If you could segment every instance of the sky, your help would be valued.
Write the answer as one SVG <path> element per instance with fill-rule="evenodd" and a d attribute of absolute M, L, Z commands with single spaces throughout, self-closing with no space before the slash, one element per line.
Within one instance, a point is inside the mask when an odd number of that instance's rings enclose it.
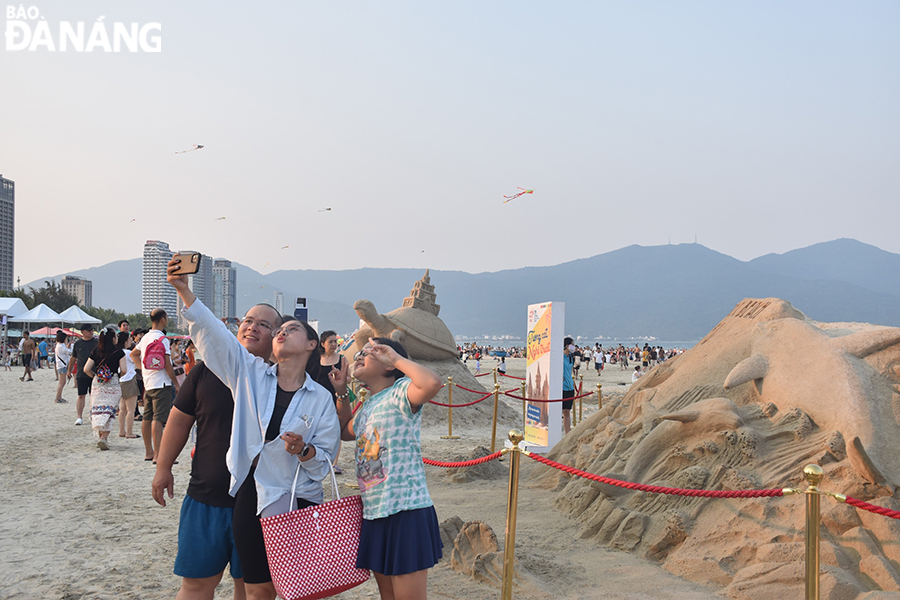
<path fill-rule="evenodd" d="M 16 182 L 16 275 L 26 281 L 140 256 L 148 238 L 239 262 L 258 270 L 408 267 L 480 272 L 564 262 L 629 246 L 694 242 L 742 260 L 847 236 L 900 254 L 900 35 L 900 2 L 842 2 L 532 2 L 528 1 L 380 2 L 124 2 L 120 0 L 3 5 L 4 32 L 21 20 L 33 31 L 45 20 L 57 49 L 11 50 L 9 36 L 0 54 L 0 174 Z M 159 52 L 59 51 L 59 23 L 86 23 L 85 42 L 97 22 L 112 36 L 116 23 L 158 24 Z M 38 19 L 9 19 L 9 6 L 36 8 Z M 503 203 L 519 186 L 535 192 Z M 198 143 L 203 149 L 176 155 Z"/>

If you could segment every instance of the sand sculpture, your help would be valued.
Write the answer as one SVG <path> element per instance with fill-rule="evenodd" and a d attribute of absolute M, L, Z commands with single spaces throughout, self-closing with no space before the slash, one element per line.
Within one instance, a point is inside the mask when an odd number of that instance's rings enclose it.
<path fill-rule="evenodd" d="M 590 472 L 636 482 L 686 488 L 719 489 L 805 488 L 801 468 L 815 462 L 826 470 L 822 488 L 900 511 L 896 487 L 900 479 L 900 329 L 857 324 L 824 324 L 811 321 L 784 300 L 744 300 L 692 350 L 651 370 L 620 400 L 613 401 L 582 423 L 551 452 L 551 458 Z M 700 499 L 644 494 L 569 477 L 542 466 L 533 472 L 530 485 L 559 489 L 556 505 L 581 521 L 581 536 L 662 562 L 666 569 L 690 580 L 724 586 L 727 596 L 757 600 L 803 594 L 804 505 L 802 497 L 743 500 Z M 900 591 L 900 523 L 823 497 L 822 598 L 860 599 L 873 590 Z"/>
<path fill-rule="evenodd" d="M 472 393 L 456 388 L 454 392 L 453 404 L 460 404 L 476 400 L 487 391 L 460 361 L 455 340 L 449 329 L 439 317 L 440 305 L 435 303 L 436 297 L 435 288 L 430 279 L 430 270 L 426 270 L 421 280 L 417 281 L 399 309 L 380 315 L 372 302 L 362 299 L 353 304 L 356 312 L 366 324 L 353 334 L 354 343 L 342 353 L 352 362 L 352 357 L 372 337 L 387 337 L 402 344 L 412 359 L 424 364 L 439 374 L 445 380 L 452 375 L 455 384 L 480 392 Z M 453 411 L 454 427 L 475 424 L 481 425 L 490 424 L 494 405 L 489 399 L 480 403 Z M 446 421 L 446 408 L 432 405 L 426 407 L 422 422 L 427 425 Z M 501 424 L 512 426 L 517 423 L 517 412 L 501 403 L 498 420 Z M 445 386 L 434 400 L 443 403 L 448 403 L 448 392 Z"/>

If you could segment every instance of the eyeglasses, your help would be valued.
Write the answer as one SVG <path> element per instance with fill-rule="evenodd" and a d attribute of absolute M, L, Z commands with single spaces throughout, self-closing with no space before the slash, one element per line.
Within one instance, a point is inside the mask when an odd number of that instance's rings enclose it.
<path fill-rule="evenodd" d="M 241 326 L 246 325 L 247 327 L 251 327 L 255 325 L 263 329 L 270 331 L 273 329 L 273 326 L 269 323 L 265 321 L 255 319 L 251 317 L 245 317 L 241 322 Z"/>
<path fill-rule="evenodd" d="M 286 337 L 298 331 L 305 331 L 305 328 L 303 326 L 296 324 L 289 324 L 272 331 L 272 336 L 273 338 L 283 334 Z"/>
<path fill-rule="evenodd" d="M 354 361 L 358 361 L 359 359 L 364 358 L 368 356 L 367 352 L 363 350 L 359 350 L 354 356 Z"/>

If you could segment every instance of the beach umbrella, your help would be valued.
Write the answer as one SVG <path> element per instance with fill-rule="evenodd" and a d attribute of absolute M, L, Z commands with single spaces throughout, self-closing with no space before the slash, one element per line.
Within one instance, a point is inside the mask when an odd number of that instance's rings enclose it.
<path fill-rule="evenodd" d="M 68 323 L 80 324 L 84 324 L 88 323 L 93 324 L 100 324 L 101 320 L 90 315 L 76 305 L 75 304 L 62 312 L 59 316 L 61 321 Z"/>

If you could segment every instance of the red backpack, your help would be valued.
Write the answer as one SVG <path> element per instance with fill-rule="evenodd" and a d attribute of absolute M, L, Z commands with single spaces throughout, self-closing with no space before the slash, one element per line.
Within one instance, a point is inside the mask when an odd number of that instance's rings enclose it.
<path fill-rule="evenodd" d="M 165 367 L 165 360 L 166 350 L 163 342 L 165 335 L 160 337 L 148 344 L 143 353 L 142 359 L 143 367 L 149 370 L 163 370 Z"/>

